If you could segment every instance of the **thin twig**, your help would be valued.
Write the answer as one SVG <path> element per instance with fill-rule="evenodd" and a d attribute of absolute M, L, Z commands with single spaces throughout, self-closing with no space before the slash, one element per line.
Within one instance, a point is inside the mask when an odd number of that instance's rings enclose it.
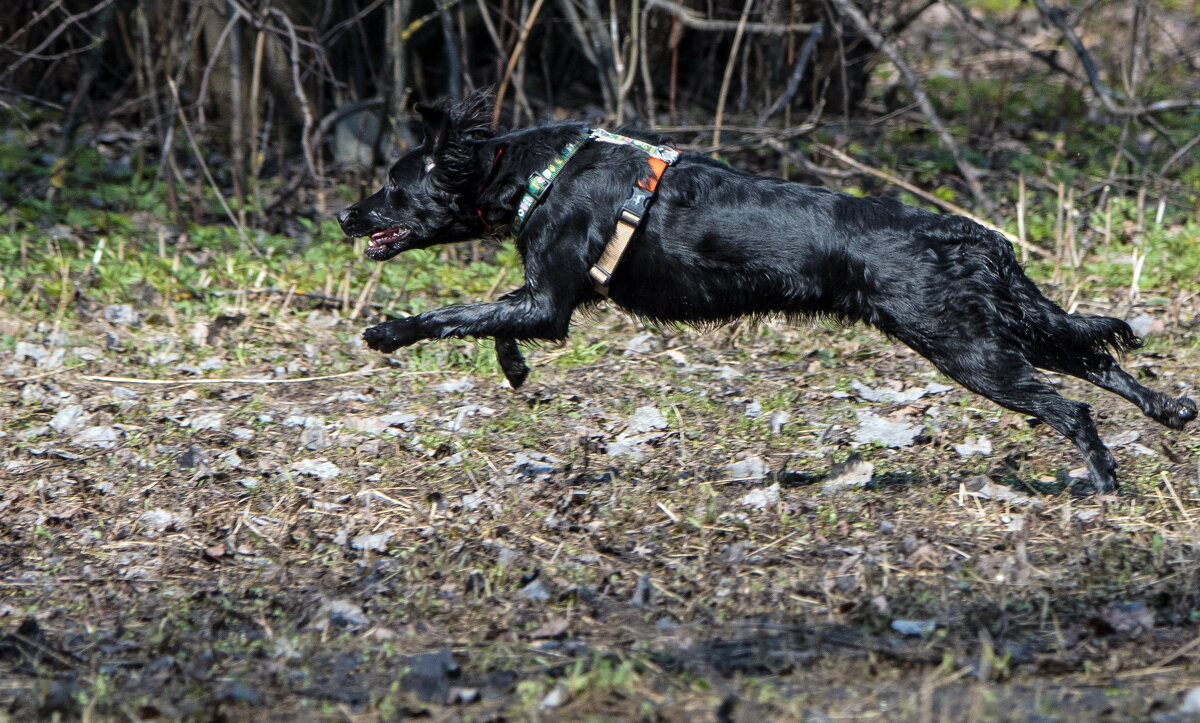
<path fill-rule="evenodd" d="M 299 41 L 294 27 L 290 19 L 284 12 L 276 8 L 271 8 L 271 12 L 279 17 L 284 24 L 290 41 L 290 60 L 294 94 L 300 106 L 303 118 L 302 139 L 302 147 L 308 169 L 314 179 L 320 180 L 320 176 L 317 171 L 310 140 L 313 128 L 313 116 L 299 74 L 300 65 L 299 48 Z"/>
<path fill-rule="evenodd" d="M 199 125 L 202 131 L 207 124 L 205 109 L 207 102 L 209 79 L 212 71 L 221 55 L 225 43 L 234 27 L 241 17 L 235 13 L 225 24 L 209 52 L 209 59 L 204 68 L 196 95 L 197 116 Z M 234 92 L 240 92 L 239 88 Z"/>
<path fill-rule="evenodd" d="M 725 69 L 719 94 L 714 120 L 714 127 L 712 145 L 717 148 L 720 144 L 721 125 L 723 120 L 724 110 L 733 69 L 740 45 L 754 0 L 745 0 L 740 19 L 732 41 L 729 57 Z"/>
<path fill-rule="evenodd" d="M 55 0 L 28 21 L 23 27 L 13 33 L 0 47 L 11 48 L 19 37 L 28 31 L 39 22 L 48 15 L 54 12 L 62 6 L 64 0 Z"/>
<path fill-rule="evenodd" d="M 220 204 L 232 223 L 236 228 L 242 240 L 246 241 L 245 228 L 239 222 L 236 216 L 228 205 L 207 164 L 183 112 L 174 78 L 167 77 L 168 86 L 171 92 L 177 114 L 197 160 L 201 167 Z M 257 254 L 261 255 L 253 244 L 246 244 Z"/>
<path fill-rule="evenodd" d="M 119 384 L 168 385 L 225 384 L 244 384 L 267 385 L 305 383 L 342 378 L 373 375 L 382 371 L 388 371 L 388 367 L 379 367 L 369 366 L 362 369 L 337 374 L 307 377 L 283 379 L 224 378 L 178 379 L 152 379 L 83 375 L 79 378 L 89 381 Z M 407 372 L 407 374 L 415 374 L 423 372 Z M 430 373 L 444 373 L 439 371 Z"/>
<path fill-rule="evenodd" d="M 924 115 L 944 146 L 952 155 L 977 203 L 989 214 L 993 211 L 993 205 L 984 192 L 976 171 L 967 160 L 955 140 L 941 120 L 913 71 L 903 59 L 895 48 L 876 30 L 858 7 L 850 0 L 831 0 L 837 7 L 877 49 L 884 53 L 900 73 L 920 106 Z"/>
<path fill-rule="evenodd" d="M 1138 99 L 1133 99 L 1133 105 L 1118 105 L 1114 99 L 1121 95 L 1104 84 L 1098 73 L 1095 62 L 1087 48 L 1067 19 L 1065 13 L 1060 9 L 1050 7 L 1045 0 L 1033 0 L 1040 14 L 1058 27 L 1082 64 L 1089 83 L 1096 95 L 1107 110 L 1114 115 L 1128 115 L 1139 116 L 1151 113 L 1195 107 L 1200 107 L 1200 99 L 1175 99 L 1159 101 L 1149 104 L 1142 104 Z"/>
<path fill-rule="evenodd" d="M 5 81 L 13 75 L 15 71 L 27 62 L 34 59 L 63 32 L 72 26 L 108 7 L 115 0 L 101 0 L 103 1 L 85 11 L 68 16 L 53 30 L 44 38 L 42 42 L 31 51 L 20 53 L 16 61 L 12 62 L 4 72 L 0 74 L 0 82 Z"/>
<path fill-rule="evenodd" d="M 673 15 L 686 27 L 696 30 L 718 32 L 736 31 L 738 27 L 742 25 L 741 21 L 714 20 L 703 17 L 695 11 L 669 0 L 647 0 L 645 9 L 660 9 Z M 756 22 L 744 24 L 743 31 L 754 34 L 781 35 L 794 32 L 801 33 L 810 33 L 821 23 L 771 23 Z"/>
<path fill-rule="evenodd" d="M 66 367 L 27 376 L 9 379 L 0 379 L 0 384 L 15 384 L 24 383 L 48 377 L 81 368 L 85 364 L 78 364 L 72 366 Z"/>
<path fill-rule="evenodd" d="M 772 107 L 764 112 L 758 119 L 758 126 L 764 126 L 769 117 L 791 103 L 797 91 L 805 69 L 814 50 L 823 33 L 823 27 L 819 22 L 805 40 L 796 61 L 793 66 L 793 70 L 784 92 Z"/>
<path fill-rule="evenodd" d="M 493 125 L 498 125 L 503 102 L 506 91 L 517 63 L 523 51 L 525 43 L 539 14 L 545 0 L 536 0 L 529 15 L 521 29 L 517 42 L 506 66 L 504 74 L 496 93 L 496 99 L 493 114 Z"/>
<path fill-rule="evenodd" d="M 1020 239 L 992 223 L 951 202 L 945 200 L 887 172 L 860 162 L 839 150 L 819 143 L 813 143 L 813 148 L 857 169 L 905 189 L 950 212 L 966 217 L 987 228 L 1002 235 L 1011 242 L 1044 258 L 1053 258 L 1054 254 Z"/>
<path fill-rule="evenodd" d="M 1178 161 L 1185 156 L 1198 144 L 1200 144 L 1200 134 L 1190 140 L 1172 155 L 1160 168 L 1158 172 L 1159 175 L 1165 175 L 1168 169 Z"/>

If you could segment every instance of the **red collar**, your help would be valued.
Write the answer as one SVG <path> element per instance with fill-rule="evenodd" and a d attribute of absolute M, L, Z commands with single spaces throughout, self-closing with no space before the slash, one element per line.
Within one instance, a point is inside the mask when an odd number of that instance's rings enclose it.
<path fill-rule="evenodd" d="M 484 189 L 493 178 L 497 171 L 499 159 L 503 151 L 503 146 L 498 146 L 494 157 L 493 164 L 488 174 L 478 188 L 476 194 L 476 214 L 483 225 L 485 230 L 488 234 L 492 234 L 494 230 L 492 226 L 485 218 L 482 210 L 478 205 L 479 198 Z"/>

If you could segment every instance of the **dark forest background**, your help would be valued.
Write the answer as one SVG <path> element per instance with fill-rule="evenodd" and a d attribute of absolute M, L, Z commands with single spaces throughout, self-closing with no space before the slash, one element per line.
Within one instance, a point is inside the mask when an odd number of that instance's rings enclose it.
<path fill-rule="evenodd" d="M 58 144 L 54 155 L 67 170 L 74 150 L 89 147 L 138 163 L 161 163 L 173 214 L 201 213 L 177 197 L 200 171 L 210 172 L 241 214 L 307 206 L 311 189 L 339 181 L 370 185 L 371 169 L 413 141 L 409 115 L 413 102 L 490 86 L 497 95 L 497 117 L 508 126 L 570 116 L 659 127 L 693 150 L 716 152 L 763 170 L 839 185 L 854 177 L 874 192 L 890 168 L 947 202 L 955 198 L 987 215 L 1011 205 L 1017 176 L 1026 173 L 1040 190 L 1053 194 L 1087 176 L 1077 191 L 1101 207 L 1113 196 L 1168 198 L 1176 212 L 1195 213 L 1200 177 L 1195 161 L 1200 128 L 1200 9 L 1188 1 L 1111 3 L 992 0 L 710 0 L 702 3 L 667 0 L 461 0 L 437 4 L 422 0 L 162 0 L 13 0 L 0 22 L 0 113 L 10 134 L 22 129 Z M 5 201 L 54 192 L 22 171 L 26 158 L 7 162 Z"/>

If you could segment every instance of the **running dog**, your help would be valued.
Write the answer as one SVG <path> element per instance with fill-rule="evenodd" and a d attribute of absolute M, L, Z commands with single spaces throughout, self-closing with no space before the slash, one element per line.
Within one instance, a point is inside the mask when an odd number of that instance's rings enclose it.
<path fill-rule="evenodd" d="M 966 388 L 1016 412 L 1042 420 L 1075 443 L 1086 461 L 1091 483 L 1077 483 L 1073 492 L 1110 492 L 1117 488 L 1114 458 L 1101 439 L 1086 404 L 1064 398 L 1038 376 L 1038 368 L 1079 377 L 1129 400 L 1154 421 L 1178 430 L 1198 415 L 1194 401 L 1149 390 L 1120 368 L 1114 355 L 1142 345 L 1128 324 L 1116 318 L 1065 313 L 1023 273 L 1005 237 L 961 216 L 935 214 L 885 198 L 858 198 L 827 189 L 744 173 L 703 155 L 678 154 L 650 134 L 618 135 L 570 121 L 503 133 L 492 126 L 490 95 L 478 92 L 461 101 L 416 106 L 425 126 L 425 144 L 395 162 L 382 189 L 337 215 L 343 231 L 350 237 L 370 236 L 366 257 L 381 262 L 407 250 L 505 233 L 513 235 L 524 264 L 525 285 L 491 303 L 456 305 L 385 322 L 364 331 L 367 346 L 386 353 L 422 340 L 450 337 L 495 337 L 500 364 L 515 388 L 528 373 L 516 340 L 564 340 L 575 308 L 608 298 L 631 313 L 660 322 L 715 324 L 747 315 L 826 316 L 848 323 L 861 321 L 908 345 Z"/>

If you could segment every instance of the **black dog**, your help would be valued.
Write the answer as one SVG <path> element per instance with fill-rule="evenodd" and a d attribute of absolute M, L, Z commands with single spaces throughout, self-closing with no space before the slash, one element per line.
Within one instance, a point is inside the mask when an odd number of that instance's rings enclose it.
<path fill-rule="evenodd" d="M 369 327 L 363 338 L 372 349 L 389 352 L 427 338 L 495 336 L 501 364 L 516 387 L 527 372 L 515 340 L 565 339 L 574 308 L 608 296 L 621 307 L 646 318 L 668 322 L 721 322 L 745 315 L 823 315 L 847 322 L 864 321 L 914 349 L 949 377 L 1004 407 L 1042 420 L 1075 442 L 1085 458 L 1092 482 L 1075 490 L 1115 491 L 1115 461 L 1099 436 L 1086 404 L 1065 399 L 1038 377 L 1035 367 L 1076 376 L 1126 398 L 1159 423 L 1177 430 L 1198 415 L 1194 402 L 1148 390 L 1119 367 L 1113 355 L 1142 344 L 1126 323 L 1115 318 L 1068 314 L 1042 294 L 1019 266 L 1007 240 L 964 217 L 933 214 L 886 198 L 859 198 L 828 190 L 740 172 L 707 157 L 686 154 L 665 171 L 654 195 L 643 192 L 632 222 L 637 228 L 607 287 L 597 282 L 593 268 L 618 229 L 618 214 L 636 200 L 652 172 L 644 148 L 590 140 L 582 123 L 561 123 L 501 134 L 490 124 L 490 98 L 476 93 L 464 101 L 417 106 L 425 125 L 426 144 L 393 164 L 385 188 L 338 214 L 343 231 L 351 237 L 371 235 L 366 257 L 380 262 L 407 250 L 494 234 L 524 221 L 515 239 L 525 265 L 525 285 L 492 303 L 451 306 Z M 575 144 L 578 148 L 548 185 L 531 178 Z M 527 190 L 529 183 L 550 186 L 530 208 Z"/>

